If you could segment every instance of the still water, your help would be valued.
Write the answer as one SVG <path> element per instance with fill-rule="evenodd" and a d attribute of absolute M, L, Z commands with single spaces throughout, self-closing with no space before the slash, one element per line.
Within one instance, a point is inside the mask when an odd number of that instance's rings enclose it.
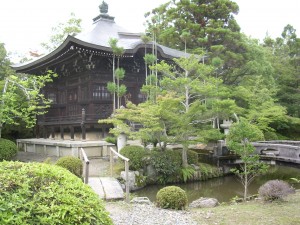
<path fill-rule="evenodd" d="M 188 196 L 189 203 L 201 197 L 212 197 L 218 199 L 219 202 L 226 202 L 230 201 L 233 197 L 237 196 L 242 197 L 243 195 L 243 185 L 239 182 L 235 176 L 226 176 L 224 177 L 211 179 L 207 181 L 202 181 L 185 184 L 173 184 L 180 187 L 185 190 Z M 267 174 L 256 178 L 249 186 L 248 195 L 258 194 L 258 188 L 268 180 L 278 179 L 283 180 L 290 182 L 290 178 L 294 177 L 300 179 L 300 169 L 282 166 L 272 166 Z M 162 185 L 152 185 L 144 188 L 134 193 L 139 196 L 145 196 L 149 198 L 152 202 L 155 201 L 156 194 L 158 190 L 165 186 Z M 300 184 L 292 184 L 296 189 L 300 189 Z"/>

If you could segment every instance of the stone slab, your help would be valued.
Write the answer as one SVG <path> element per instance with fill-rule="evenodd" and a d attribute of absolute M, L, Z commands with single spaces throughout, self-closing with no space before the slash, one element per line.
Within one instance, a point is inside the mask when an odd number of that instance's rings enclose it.
<path fill-rule="evenodd" d="M 102 184 L 99 177 L 89 177 L 88 184 L 94 191 L 94 192 L 98 194 L 100 198 L 104 199 L 105 196 Z"/>
<path fill-rule="evenodd" d="M 102 184 L 103 190 L 104 188 L 105 199 L 108 200 L 124 199 L 124 192 L 118 180 L 114 178 L 110 177 L 100 177 L 100 180 Z"/>

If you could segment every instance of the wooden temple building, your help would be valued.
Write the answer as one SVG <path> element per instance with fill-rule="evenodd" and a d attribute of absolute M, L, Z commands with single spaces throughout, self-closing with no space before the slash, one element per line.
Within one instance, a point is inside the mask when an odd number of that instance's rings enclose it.
<path fill-rule="evenodd" d="M 152 53 L 153 46 L 153 42 L 145 43 L 141 40 L 141 34 L 130 32 L 116 24 L 113 17 L 107 14 L 108 10 L 107 3 L 103 2 L 100 6 L 100 14 L 93 19 L 93 25 L 90 31 L 77 35 L 76 37 L 68 36 L 62 44 L 56 49 L 50 53 L 34 61 L 20 65 L 15 65 L 14 68 L 17 72 L 38 75 L 45 74 L 49 69 L 58 74 L 52 83 L 48 83 L 43 90 L 46 97 L 52 100 L 51 106 L 45 115 L 38 117 L 37 124 L 37 136 L 46 138 L 59 139 L 84 140 L 99 140 L 106 136 L 109 130 L 110 126 L 97 123 L 99 119 L 107 118 L 112 114 L 113 106 L 113 96 L 107 89 L 107 83 L 113 79 L 113 54 L 112 49 L 109 45 L 109 40 L 113 38 L 118 40 L 118 46 L 123 47 L 125 52 L 119 58 L 120 67 L 125 69 L 125 78 L 121 81 L 127 88 L 127 92 L 122 100 L 124 105 L 125 98 L 137 104 L 145 100 L 145 96 L 139 91 L 145 82 L 145 64 L 144 60 L 145 52 Z M 184 53 L 161 45 L 157 45 L 157 56 L 158 60 L 170 60 L 175 57 L 182 57 Z"/>

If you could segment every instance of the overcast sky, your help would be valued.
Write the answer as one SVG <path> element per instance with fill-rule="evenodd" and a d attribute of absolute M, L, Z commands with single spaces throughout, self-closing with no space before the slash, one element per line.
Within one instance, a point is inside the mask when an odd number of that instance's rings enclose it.
<path fill-rule="evenodd" d="M 38 50 L 40 47 L 40 43 L 48 41 L 51 33 L 51 28 L 61 22 L 66 22 L 70 17 L 71 12 L 75 13 L 76 17 L 82 19 L 83 28 L 87 27 L 92 24 L 92 19 L 99 14 L 99 6 L 103 0 L 53 0 L 49 1 L 25 0 L 9 0 L 1 2 L 0 15 L 0 42 L 4 43 L 7 50 L 12 53 L 19 52 L 24 53 L 30 50 Z M 282 1 L 276 0 L 233 0 L 239 4 L 240 10 L 239 14 L 236 18 L 244 33 L 254 38 L 263 39 L 267 32 L 274 38 L 280 36 L 285 25 L 290 24 L 297 29 L 297 35 L 300 36 L 300 0 L 286 0 Z M 135 32 L 144 32 L 144 13 L 169 0 L 106 0 L 109 6 L 109 14 L 115 17 L 116 23 L 126 28 Z"/>

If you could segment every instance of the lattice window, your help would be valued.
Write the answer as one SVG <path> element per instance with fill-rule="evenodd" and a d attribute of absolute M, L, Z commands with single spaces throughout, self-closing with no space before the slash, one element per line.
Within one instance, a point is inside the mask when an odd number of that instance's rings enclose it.
<path fill-rule="evenodd" d="M 68 115 L 70 116 L 79 115 L 80 114 L 78 108 L 78 106 L 76 105 L 69 105 L 68 108 Z"/>
<path fill-rule="evenodd" d="M 93 86 L 93 91 L 92 95 L 94 100 L 109 100 L 111 99 L 111 95 L 108 91 L 105 85 L 99 84 L 97 84 Z"/>

